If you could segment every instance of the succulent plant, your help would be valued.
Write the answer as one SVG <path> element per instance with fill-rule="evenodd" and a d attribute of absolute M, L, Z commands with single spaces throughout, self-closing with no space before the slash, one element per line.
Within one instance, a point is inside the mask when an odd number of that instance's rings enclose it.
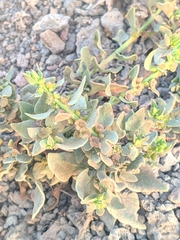
<path fill-rule="evenodd" d="M 92 56 L 88 47 L 82 48 L 80 57 L 76 61 L 78 66 L 76 73 L 69 67 L 65 67 L 64 78 L 58 81 L 54 78 L 45 78 L 37 65 L 37 71 L 32 70 L 23 74 L 29 83 L 18 94 L 11 83 L 12 67 L 4 80 L 0 80 L 0 114 L 1 118 L 0 131 L 5 133 L 13 134 L 8 143 L 2 137 L 0 147 L 1 157 L 0 180 L 5 175 L 15 170 L 15 180 L 19 182 L 26 181 L 33 190 L 31 196 L 34 203 L 32 218 L 36 216 L 44 204 L 45 200 L 42 182 L 48 182 L 50 186 L 60 183 L 67 183 L 71 178 L 73 187 L 82 203 L 86 205 L 86 212 L 91 213 L 95 212 L 105 223 L 110 230 L 117 219 L 124 224 L 129 224 L 136 228 L 145 229 L 145 225 L 138 221 L 138 213 L 139 207 L 138 192 L 150 193 L 156 191 L 167 191 L 169 187 L 154 176 L 154 169 L 159 167 L 159 158 L 171 150 L 179 138 L 180 114 L 178 105 L 179 63 L 179 34 L 175 26 L 178 13 L 174 1 L 161 3 L 154 1 L 149 1 L 149 9 L 153 14 L 139 30 L 136 25 L 135 8 L 131 8 L 126 16 L 132 29 L 132 36 L 130 37 L 121 29 L 114 40 L 118 42 L 120 47 L 108 57 L 102 47 L 99 32 L 95 32 L 95 45 L 100 53 L 99 57 Z M 130 71 L 129 76 L 132 81 L 132 88 L 113 82 L 112 76 L 120 71 L 123 67 L 112 68 L 104 67 L 113 59 L 120 61 L 137 60 L 137 55 L 125 56 L 120 53 L 140 36 L 154 20 L 158 21 L 158 30 L 163 34 L 164 38 L 156 50 L 152 51 L 145 61 L 145 68 L 153 72 L 147 79 L 137 77 L 141 68 L 136 64 Z M 153 100 L 150 109 L 138 108 L 137 102 L 133 101 L 133 97 L 141 94 L 142 89 L 147 86 L 156 92 L 153 82 L 156 78 L 165 74 L 168 70 L 177 71 L 177 76 L 172 82 L 170 87 L 175 94 L 166 102 L 160 98 Z M 121 101 L 129 104 L 132 108 L 127 112 L 115 113 L 113 107 Z M 162 10 L 170 20 L 173 29 L 164 26 L 164 20 L 161 24 L 162 16 L 159 15 Z M 67 80 L 71 85 L 68 94 L 60 94 L 59 89 Z M 167 12 L 167 8 L 171 8 L 171 15 Z M 158 9 L 153 13 L 154 8 Z"/>

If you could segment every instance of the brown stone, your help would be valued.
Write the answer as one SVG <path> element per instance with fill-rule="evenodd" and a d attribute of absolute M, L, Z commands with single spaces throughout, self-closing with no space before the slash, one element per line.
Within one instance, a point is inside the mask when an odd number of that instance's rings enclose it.
<path fill-rule="evenodd" d="M 57 34 L 50 30 L 46 30 L 46 31 L 40 34 L 40 37 L 42 42 L 51 52 L 55 54 L 63 51 L 65 47 L 65 43 L 59 38 Z"/>

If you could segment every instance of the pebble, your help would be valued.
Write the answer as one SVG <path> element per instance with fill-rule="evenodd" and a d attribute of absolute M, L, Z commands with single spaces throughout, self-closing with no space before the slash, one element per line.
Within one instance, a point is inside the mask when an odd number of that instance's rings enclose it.
<path fill-rule="evenodd" d="M 66 10 L 68 15 L 71 16 L 73 16 L 75 8 L 77 7 L 81 7 L 82 5 L 82 1 L 74 0 L 65 0 L 63 4 L 63 6 L 64 6 Z"/>
<path fill-rule="evenodd" d="M 43 32 L 47 30 L 50 30 L 55 32 L 59 32 L 65 28 L 70 26 L 69 25 L 68 23 L 70 19 L 70 17 L 69 16 L 65 16 L 61 14 L 49 14 L 45 16 L 38 22 L 33 26 L 33 31 L 37 34 Z"/>
<path fill-rule="evenodd" d="M 12 51 L 16 49 L 16 48 L 15 44 L 9 44 L 8 46 L 7 44 L 6 50 L 8 51 Z"/>
<path fill-rule="evenodd" d="M 23 68 L 27 68 L 28 66 L 29 60 L 25 58 L 27 57 L 23 54 L 19 53 L 17 56 L 17 66 Z"/>
<path fill-rule="evenodd" d="M 18 74 L 13 81 L 18 87 L 25 87 L 23 86 L 27 85 L 28 82 L 27 81 L 24 76 L 22 72 Z"/>
<path fill-rule="evenodd" d="M 0 65 L 6 65 L 7 62 L 5 58 L 1 57 L 0 58 Z"/>
<path fill-rule="evenodd" d="M 177 160 L 172 153 L 171 151 L 170 153 L 168 153 L 165 157 L 161 158 L 161 164 L 164 166 L 160 167 L 160 170 L 163 172 L 169 172 L 167 171 L 171 170 L 172 166 L 176 164 L 178 162 L 178 158 Z"/>
<path fill-rule="evenodd" d="M 101 17 L 101 23 L 104 28 L 105 33 L 106 31 L 106 36 L 109 37 L 115 37 L 117 34 L 119 30 L 124 28 L 124 17 L 122 13 L 117 9 L 113 9 L 113 10 L 106 13 Z"/>
<path fill-rule="evenodd" d="M 172 203 L 175 203 L 179 205 L 180 207 L 180 187 L 175 187 L 169 195 L 168 198 Z"/>
<path fill-rule="evenodd" d="M 43 44 L 54 54 L 56 54 L 63 51 L 65 47 L 65 43 L 59 38 L 57 34 L 50 30 L 46 30 L 46 31 L 40 34 L 40 37 Z"/>
<path fill-rule="evenodd" d="M 135 240 L 135 237 L 134 236 L 128 229 L 124 228 L 119 228 L 115 229 L 111 230 L 111 231 L 108 237 L 108 240 L 122 239 L 123 240 Z"/>
<path fill-rule="evenodd" d="M 13 216 L 9 216 L 6 220 L 4 225 L 4 229 L 6 229 L 11 226 L 16 226 L 18 222 L 18 217 L 15 215 L 11 215 Z"/>
<path fill-rule="evenodd" d="M 59 64 L 62 60 L 62 59 L 59 55 L 53 54 L 52 54 L 47 58 L 46 63 L 48 65 Z"/>
<path fill-rule="evenodd" d="M 0 182 L 0 192 L 5 192 L 9 190 L 9 185 L 8 184 L 4 182 Z"/>
<path fill-rule="evenodd" d="M 75 45 L 76 41 L 76 35 L 73 33 L 69 33 L 68 36 L 68 40 L 66 41 L 65 50 L 65 55 L 68 54 L 72 53 L 72 51 L 73 53 L 76 47 L 76 43 Z"/>
<path fill-rule="evenodd" d="M 0 203 L 2 203 L 6 202 L 7 198 L 1 194 L 0 195 Z"/>
<path fill-rule="evenodd" d="M 170 201 L 166 201 L 162 204 L 160 204 L 158 203 L 156 207 L 156 210 L 158 210 L 162 212 L 167 212 L 172 210 L 177 207 L 174 205 L 176 204 L 172 204 Z"/>

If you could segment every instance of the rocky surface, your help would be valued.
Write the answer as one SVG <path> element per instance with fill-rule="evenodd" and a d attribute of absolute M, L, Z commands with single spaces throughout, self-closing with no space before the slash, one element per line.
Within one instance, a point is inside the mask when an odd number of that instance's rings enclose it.
<path fill-rule="evenodd" d="M 13 81 L 19 89 L 27 84 L 21 72 L 34 68 L 37 62 L 46 77 L 55 76 L 60 79 L 63 75 L 63 70 L 66 65 L 73 66 L 73 60 L 78 57 L 83 46 L 88 45 L 93 53 L 96 54 L 96 50 L 93 46 L 93 41 L 94 31 L 97 29 L 101 32 L 103 48 L 109 53 L 116 49 L 117 45 L 112 39 L 120 28 L 124 28 L 129 33 L 129 28 L 124 18 L 131 2 L 137 4 L 137 1 L 127 1 L 63 0 L 24 0 L 0 0 L 0 78 L 4 77 L 9 68 L 14 64 L 14 76 Z M 60 200 L 57 206 L 53 209 L 49 211 L 55 200 L 49 187 L 44 185 L 46 196 L 46 204 L 36 218 L 32 221 L 31 217 L 33 204 L 30 200 L 20 198 L 19 188 L 12 175 L 11 180 L 4 177 L 2 182 L 0 182 L 0 239 L 5 240 L 69 240 L 78 239 L 78 233 L 81 229 L 85 220 L 83 213 L 84 207 L 80 204 L 76 194 L 72 191 L 69 195 L 61 193 Z M 175 147 L 171 153 L 161 159 L 162 168 L 158 178 L 170 185 L 170 191 L 167 193 L 153 193 L 150 195 L 139 194 L 141 206 L 139 213 L 139 220 L 147 225 L 147 230 L 141 230 L 135 229 L 129 226 L 125 226 L 117 222 L 113 230 L 109 232 L 103 223 L 98 219 L 94 219 L 84 235 L 84 240 L 169 240 L 180 240 L 180 147 Z M 133 49 L 139 56 L 138 63 L 142 64 L 145 58 L 144 54 L 153 47 L 153 42 L 151 40 L 143 42 L 141 41 L 129 47 L 126 51 L 130 53 Z M 157 97 L 151 91 L 143 90 L 143 94 L 139 97 L 140 105 L 146 105 L 151 99 Z M 160 92 L 161 97 L 167 98 L 168 83 L 173 76 L 169 76 L 165 81 L 160 81 L 158 89 Z M 147 15 L 146 1 L 138 1 L 139 7 L 139 18 L 142 23 Z M 125 66 L 123 71 L 119 75 L 118 79 L 121 84 L 130 84 L 127 76 L 128 66 Z M 117 110 L 120 111 L 126 107 L 123 103 L 119 105 Z"/>

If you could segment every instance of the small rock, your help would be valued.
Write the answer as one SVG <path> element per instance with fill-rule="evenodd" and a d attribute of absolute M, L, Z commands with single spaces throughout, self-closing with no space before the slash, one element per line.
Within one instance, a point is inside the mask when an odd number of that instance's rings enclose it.
<path fill-rule="evenodd" d="M 95 0 L 84 0 L 82 1 L 88 4 L 91 4 L 97 1 Z"/>
<path fill-rule="evenodd" d="M 71 239 L 75 239 L 75 235 L 79 232 L 78 231 L 75 227 L 73 227 L 68 224 L 63 225 L 59 224 L 59 221 L 55 221 L 47 231 L 43 233 L 40 237 L 40 240 L 54 240 L 54 239 L 58 240 L 62 240 L 61 236 L 69 235 L 67 236 Z M 60 237 L 59 235 L 60 232 Z"/>
<path fill-rule="evenodd" d="M 25 87 L 23 86 L 27 85 L 28 82 L 27 81 L 24 76 L 22 72 L 20 73 L 19 73 L 13 81 L 18 87 Z"/>
<path fill-rule="evenodd" d="M 11 44 L 7 45 L 6 49 L 7 51 L 11 51 L 15 50 L 16 47 L 15 44 Z"/>
<path fill-rule="evenodd" d="M 119 30 L 119 29 L 123 29 L 124 25 L 123 21 L 124 19 L 124 17 L 120 11 L 117 10 L 119 9 L 113 9 L 113 10 L 106 13 L 101 17 L 101 23 L 105 30 L 106 34 L 106 36 L 111 37 L 115 37 Z"/>
<path fill-rule="evenodd" d="M 73 62 L 77 57 L 75 53 L 73 53 L 71 54 L 66 56 L 65 60 L 68 62 Z"/>
<path fill-rule="evenodd" d="M 76 52 L 79 57 L 82 47 L 87 46 L 91 49 L 91 53 L 95 55 L 96 57 L 99 53 L 99 51 L 94 45 L 94 34 L 96 30 L 99 30 L 101 33 L 102 28 L 101 28 L 99 19 L 95 19 L 90 26 L 81 28 L 77 35 L 76 42 L 76 47 L 77 45 Z M 104 38 L 102 41 L 103 42 Z"/>
<path fill-rule="evenodd" d="M 0 192 L 7 192 L 5 191 L 9 190 L 9 185 L 8 184 L 4 182 L 0 182 Z"/>
<path fill-rule="evenodd" d="M 146 210 L 146 211 L 151 212 L 155 209 L 155 205 L 153 200 L 145 199 L 141 200 L 142 207 Z"/>
<path fill-rule="evenodd" d="M 69 54 L 73 52 L 74 51 L 76 46 L 75 45 L 76 39 L 76 35 L 73 33 L 69 33 L 68 36 L 68 40 L 66 41 L 65 50 L 65 54 Z"/>
<path fill-rule="evenodd" d="M 99 221 L 96 223 L 96 232 L 99 237 L 104 237 L 106 234 L 104 230 L 104 223 Z"/>
<path fill-rule="evenodd" d="M 26 56 L 20 53 L 17 55 L 17 66 L 23 68 L 27 68 L 28 66 L 29 61 L 30 60 L 26 59 Z"/>
<path fill-rule="evenodd" d="M 163 172 L 167 172 L 171 170 L 172 166 L 176 164 L 178 161 L 173 155 L 172 152 L 169 152 L 165 157 L 161 158 L 161 164 L 164 165 L 160 167 L 160 170 Z"/>
<path fill-rule="evenodd" d="M 63 59 L 59 56 L 55 54 L 51 54 L 46 61 L 47 66 L 48 65 L 59 64 L 62 60 Z"/>
<path fill-rule="evenodd" d="M 11 226 L 16 226 L 18 222 L 18 217 L 14 215 L 10 216 L 6 219 L 6 221 L 4 225 L 4 229 L 6 229 Z"/>
<path fill-rule="evenodd" d="M 54 32 L 59 32 L 63 30 L 64 28 L 69 27 L 68 21 L 69 23 L 70 18 L 69 16 L 65 16 L 61 14 L 49 14 L 45 16 L 38 22 L 33 26 L 33 31 L 37 34 L 43 32 L 47 30 L 50 30 Z"/>
<path fill-rule="evenodd" d="M 2 203 L 6 202 L 7 198 L 1 194 L 0 195 L 0 203 Z"/>
<path fill-rule="evenodd" d="M 180 185 L 180 179 L 176 178 L 172 178 L 172 176 L 170 181 L 174 187 L 179 187 Z"/>
<path fill-rule="evenodd" d="M 82 212 L 74 212 L 76 213 L 71 213 L 67 215 L 68 218 L 74 225 L 75 226 L 80 230 L 83 226 L 81 225 L 83 224 L 82 221 Z"/>
<path fill-rule="evenodd" d="M 113 240 L 117 239 L 126 240 L 135 240 L 135 237 L 134 236 L 128 229 L 124 228 L 118 228 L 111 230 L 111 231 L 108 237 L 108 240 Z"/>
<path fill-rule="evenodd" d="M 0 58 L 0 65 L 5 65 L 7 61 L 6 60 L 5 58 L 1 57 Z"/>
<path fill-rule="evenodd" d="M 54 64 L 56 65 L 50 65 L 45 68 L 49 71 L 55 71 L 58 67 L 58 65 Z"/>
<path fill-rule="evenodd" d="M 7 19 L 7 15 L 3 14 L 4 15 L 0 15 L 0 22 L 2 22 L 6 20 Z"/>
<path fill-rule="evenodd" d="M 9 209 L 7 205 L 5 204 L 4 203 L 1 209 L 1 213 L 5 216 L 7 216 L 9 211 Z"/>
<path fill-rule="evenodd" d="M 165 201 L 167 202 L 164 202 L 164 204 L 159 204 L 159 206 L 156 206 L 156 209 L 159 211 L 163 212 L 167 212 L 172 210 L 176 208 L 175 204 L 173 204 L 169 201 Z"/>
<path fill-rule="evenodd" d="M 14 202 L 18 205 L 20 209 L 24 208 L 28 209 L 32 209 L 33 205 L 33 202 L 32 202 L 28 200 L 23 200 L 20 198 L 20 194 L 19 191 L 13 191 L 15 192 L 11 193 L 11 200 L 12 198 Z"/>
<path fill-rule="evenodd" d="M 63 4 L 66 10 L 68 15 L 71 16 L 73 16 L 74 13 L 74 9 L 77 7 L 81 7 L 82 5 L 82 1 L 80 0 L 65 0 Z"/>
<path fill-rule="evenodd" d="M 175 187 L 172 191 L 168 197 L 168 198 L 171 202 L 179 205 L 180 207 L 180 187 Z"/>
<path fill-rule="evenodd" d="M 172 153 L 179 163 L 180 161 L 180 146 L 176 147 L 174 147 L 172 151 Z"/>
<path fill-rule="evenodd" d="M 175 213 L 176 217 L 180 220 L 180 209 L 176 208 L 178 209 L 175 209 Z"/>
<path fill-rule="evenodd" d="M 147 217 L 148 218 L 147 229 L 147 235 L 148 239 L 152 239 L 156 240 L 165 239 L 167 240 L 178 239 L 178 238 L 180 234 L 180 225 L 173 211 L 170 211 L 164 214 L 164 213 L 157 211 L 152 212 L 154 213 L 149 213 Z"/>
<path fill-rule="evenodd" d="M 178 163 L 176 163 L 173 167 L 173 171 L 175 172 L 180 168 L 180 164 Z"/>
<path fill-rule="evenodd" d="M 50 30 L 46 30 L 46 31 L 40 34 L 40 37 L 42 42 L 51 52 L 55 54 L 63 51 L 65 47 L 65 43 L 59 38 L 57 34 Z"/>

